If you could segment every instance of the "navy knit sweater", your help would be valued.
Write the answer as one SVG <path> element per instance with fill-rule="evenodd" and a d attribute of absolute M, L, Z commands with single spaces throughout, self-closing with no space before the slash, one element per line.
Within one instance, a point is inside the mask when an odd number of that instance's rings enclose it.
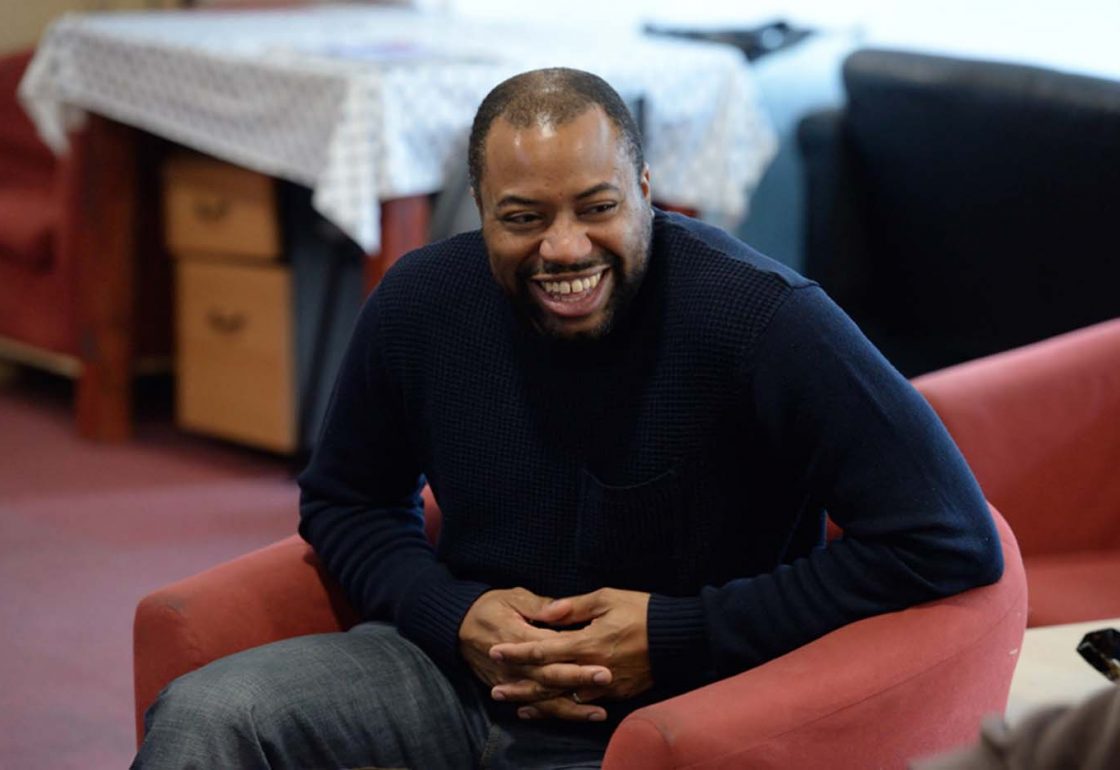
<path fill-rule="evenodd" d="M 301 531 L 365 616 L 390 620 L 442 666 L 460 666 L 457 630 L 470 605 L 487 589 L 519 586 L 556 598 L 607 587 L 652 591 L 647 620 L 654 688 L 646 702 L 745 670 L 851 621 L 994 581 L 1003 571 L 998 539 L 979 488 L 945 430 L 928 406 L 817 286 L 713 228 L 679 216 L 657 213 L 648 274 L 629 313 L 599 342 L 548 341 L 521 323 L 490 274 L 481 236 L 472 232 L 409 254 L 390 271 L 361 313 L 312 462 L 302 476 Z M 445 516 L 437 548 L 424 537 L 418 490 L 426 476 Z M 844 529 L 844 537 L 824 547 L 825 511 Z"/>

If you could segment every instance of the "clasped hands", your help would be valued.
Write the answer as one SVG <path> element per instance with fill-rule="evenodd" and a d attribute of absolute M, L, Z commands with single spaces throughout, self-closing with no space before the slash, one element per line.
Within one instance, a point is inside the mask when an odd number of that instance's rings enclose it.
<path fill-rule="evenodd" d="M 459 631 L 461 653 L 476 675 L 490 686 L 493 699 L 523 704 L 517 711 L 523 719 L 554 718 L 597 722 L 606 718 L 606 709 L 591 702 L 599 699 L 618 700 L 634 697 L 653 686 L 649 663 L 646 613 L 650 594 L 605 588 L 584 595 L 553 600 L 533 593 L 523 588 L 492 590 L 480 596 L 467 612 Z M 582 626 L 570 631 L 563 627 Z"/>

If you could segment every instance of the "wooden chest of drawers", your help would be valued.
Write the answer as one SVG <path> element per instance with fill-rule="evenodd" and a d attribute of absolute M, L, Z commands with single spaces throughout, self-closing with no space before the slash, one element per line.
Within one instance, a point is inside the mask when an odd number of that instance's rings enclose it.
<path fill-rule="evenodd" d="M 164 168 L 164 205 L 167 245 L 170 252 L 180 257 L 204 255 L 268 261 L 279 259 L 282 249 L 276 210 L 275 181 L 267 176 L 198 155 L 184 153 L 170 157 Z"/>
<path fill-rule="evenodd" d="M 201 156 L 183 155 L 170 158 L 164 173 L 164 208 L 167 246 L 176 259 L 177 421 L 182 428 L 277 452 L 290 454 L 298 448 L 294 352 L 292 282 L 290 266 L 283 261 L 274 179 Z"/>

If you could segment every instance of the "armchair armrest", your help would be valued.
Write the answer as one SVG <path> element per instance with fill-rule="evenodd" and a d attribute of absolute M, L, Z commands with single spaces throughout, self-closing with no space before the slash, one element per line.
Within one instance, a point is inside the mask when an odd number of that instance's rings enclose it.
<path fill-rule="evenodd" d="M 984 715 L 1003 711 L 1026 623 L 1026 585 L 1018 546 L 1008 526 L 993 508 L 1004 551 L 1005 573 L 999 582 L 929 603 L 853 623 L 755 669 L 634 712 L 615 730 L 603 766 L 604 770 L 687 768 L 753 768 L 829 767 L 839 770 L 905 766 L 907 761 L 974 741 Z"/>
<path fill-rule="evenodd" d="M 1120 317 L 1007 351 L 970 361 L 916 378 L 912 383 L 937 412 L 972 469 L 986 497 L 1001 509 L 1011 523 L 1026 557 L 1120 548 L 1120 474 L 1116 474 L 1120 453 Z"/>
<path fill-rule="evenodd" d="M 295 636 L 346 630 L 360 620 L 341 588 L 324 570 L 311 547 L 296 534 L 158 590 L 143 598 L 137 607 L 134 623 L 134 688 L 137 741 L 143 740 L 145 711 L 164 687 L 179 676 L 227 655 Z M 426 535 L 434 543 L 443 517 L 430 486 L 422 489 Z"/>
<path fill-rule="evenodd" d="M 143 736 L 143 714 L 162 689 L 176 677 L 236 652 L 294 636 L 342 630 L 351 627 L 358 619 L 338 586 L 324 572 L 310 546 L 297 536 L 290 537 L 165 587 L 145 596 L 137 607 L 134 626 L 134 684 L 138 740 Z"/>

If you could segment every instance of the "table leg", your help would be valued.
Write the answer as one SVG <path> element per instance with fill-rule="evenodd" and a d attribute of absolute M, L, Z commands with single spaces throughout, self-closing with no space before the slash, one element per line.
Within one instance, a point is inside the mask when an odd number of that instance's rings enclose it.
<path fill-rule="evenodd" d="M 365 265 L 365 287 L 367 294 L 373 290 L 390 267 L 405 253 L 428 243 L 431 208 L 428 195 L 420 195 L 381 202 L 381 253 L 367 259 Z"/>
<path fill-rule="evenodd" d="M 137 205 L 136 130 L 91 113 L 84 134 L 75 138 L 75 152 L 80 154 L 76 196 L 73 254 L 78 276 L 76 291 L 79 347 L 82 369 L 77 385 L 76 406 L 77 430 L 82 437 L 104 441 L 125 441 L 131 434 L 132 366 L 134 355 L 134 325 Z"/>

